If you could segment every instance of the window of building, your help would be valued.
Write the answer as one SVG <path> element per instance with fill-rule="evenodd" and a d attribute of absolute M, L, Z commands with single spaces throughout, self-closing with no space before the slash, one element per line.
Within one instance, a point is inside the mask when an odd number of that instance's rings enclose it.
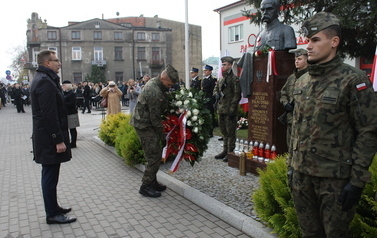
<path fill-rule="evenodd" d="M 94 40 L 102 40 L 102 31 L 94 31 L 93 36 L 94 36 Z"/>
<path fill-rule="evenodd" d="M 137 47 L 137 60 L 146 60 L 146 54 L 145 47 Z"/>
<path fill-rule="evenodd" d="M 160 34 L 158 33 L 152 33 L 152 41 L 160 41 Z"/>
<path fill-rule="evenodd" d="M 145 32 L 137 32 L 137 40 L 140 41 L 145 41 L 146 40 L 146 36 Z"/>
<path fill-rule="evenodd" d="M 114 47 L 114 59 L 117 60 L 123 60 L 123 47 Z"/>
<path fill-rule="evenodd" d="M 229 42 L 235 42 L 243 40 L 243 25 L 241 24 L 242 25 L 238 25 L 231 27 L 229 27 Z"/>
<path fill-rule="evenodd" d="M 123 82 L 123 72 L 115 72 L 115 81 L 118 82 Z"/>
<path fill-rule="evenodd" d="M 114 40 L 123 40 L 123 36 L 122 32 L 114 32 Z"/>
<path fill-rule="evenodd" d="M 160 61 L 160 48 L 158 47 L 152 47 L 152 61 Z"/>
<path fill-rule="evenodd" d="M 72 47 L 72 60 L 81 60 L 81 47 Z"/>
<path fill-rule="evenodd" d="M 80 40 L 81 38 L 81 32 L 79 31 L 72 31 L 71 34 L 71 39 L 74 40 Z"/>
<path fill-rule="evenodd" d="M 82 73 L 80 72 L 74 72 L 73 75 L 73 79 L 74 83 L 78 83 L 82 82 Z"/>
<path fill-rule="evenodd" d="M 57 32 L 55 31 L 48 31 L 47 34 L 47 39 L 50 40 L 56 40 L 57 38 Z"/>
<path fill-rule="evenodd" d="M 103 58 L 103 47 L 94 47 L 94 60 L 97 61 L 101 60 L 102 62 Z"/>

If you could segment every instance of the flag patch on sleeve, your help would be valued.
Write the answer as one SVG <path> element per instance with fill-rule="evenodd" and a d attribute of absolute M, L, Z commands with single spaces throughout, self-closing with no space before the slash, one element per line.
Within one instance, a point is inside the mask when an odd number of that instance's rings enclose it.
<path fill-rule="evenodd" d="M 366 83 L 362 83 L 357 85 L 356 86 L 357 90 L 359 91 L 367 89 L 367 87 Z"/>

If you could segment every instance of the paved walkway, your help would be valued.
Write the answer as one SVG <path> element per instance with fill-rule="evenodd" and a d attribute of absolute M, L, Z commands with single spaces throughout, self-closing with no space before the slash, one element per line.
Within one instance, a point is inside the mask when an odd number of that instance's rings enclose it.
<path fill-rule="evenodd" d="M 69 215 L 77 216 L 77 222 L 63 225 L 47 225 L 45 221 L 45 215 L 41 192 L 40 182 L 41 166 L 33 162 L 31 151 L 31 107 L 25 107 L 26 113 L 17 113 L 13 105 L 8 105 L 0 110 L 0 198 L 0 238 L 53 237 L 69 237 L 96 238 L 104 237 L 117 238 L 130 237 L 134 238 L 139 237 L 238 237 L 242 238 L 250 236 L 226 222 L 210 213 L 169 188 L 158 199 L 143 197 L 138 192 L 142 174 L 138 169 L 126 166 L 122 159 L 93 139 L 97 133 L 102 117 L 101 112 L 93 110 L 91 114 L 80 114 L 80 121 L 81 125 L 78 129 L 78 148 L 72 149 L 73 157 L 71 161 L 62 164 L 58 192 L 59 201 L 62 206 L 71 206 L 73 210 Z"/>

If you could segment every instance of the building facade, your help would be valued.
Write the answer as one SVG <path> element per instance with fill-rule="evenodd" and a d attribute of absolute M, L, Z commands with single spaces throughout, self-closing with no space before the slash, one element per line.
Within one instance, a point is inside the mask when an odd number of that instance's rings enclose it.
<path fill-rule="evenodd" d="M 131 78 L 138 78 L 149 73 L 152 77 L 156 76 L 164 69 L 167 64 L 172 64 L 180 74 L 180 78 L 184 79 L 184 33 L 182 38 L 181 34 L 184 30 L 184 23 L 161 19 L 156 16 L 152 18 L 138 17 L 132 17 L 109 19 L 93 19 L 81 22 L 69 22 L 68 26 L 62 27 L 55 27 L 49 26 L 39 18 L 37 13 L 33 13 L 28 21 L 27 36 L 27 47 L 29 59 L 24 67 L 30 71 L 30 76 L 34 74 L 37 66 L 36 59 L 38 52 L 44 49 L 55 50 L 62 63 L 61 76 L 62 80 L 70 80 L 76 83 L 82 82 L 92 71 L 92 67 L 97 67 L 104 72 L 105 80 L 112 80 L 118 82 L 124 82 Z M 190 25 L 190 63 L 201 64 L 201 26 Z"/>

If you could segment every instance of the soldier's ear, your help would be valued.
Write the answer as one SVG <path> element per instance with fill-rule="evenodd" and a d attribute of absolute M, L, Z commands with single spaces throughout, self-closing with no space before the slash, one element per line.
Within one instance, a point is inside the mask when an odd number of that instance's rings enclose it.
<path fill-rule="evenodd" d="M 335 48 L 339 46 L 340 42 L 340 38 L 338 36 L 334 36 L 331 40 L 331 41 L 332 48 Z"/>

